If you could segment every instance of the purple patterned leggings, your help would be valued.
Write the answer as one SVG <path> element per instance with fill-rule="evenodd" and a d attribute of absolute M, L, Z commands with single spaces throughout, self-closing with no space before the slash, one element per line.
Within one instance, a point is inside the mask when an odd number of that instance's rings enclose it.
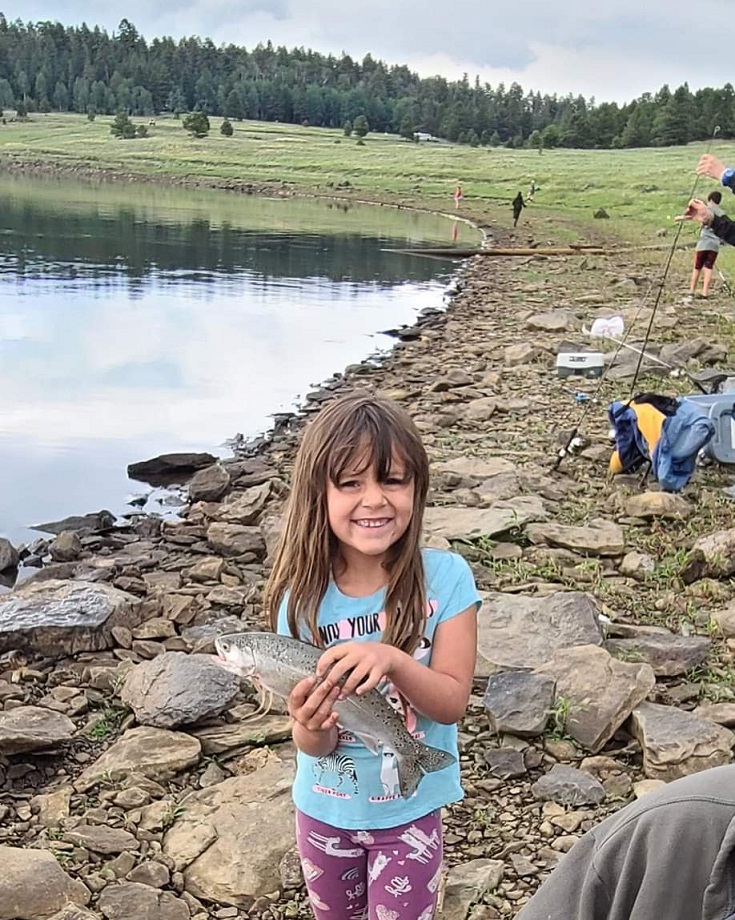
<path fill-rule="evenodd" d="M 431 920 L 434 916 L 443 860 L 441 817 L 439 809 L 411 823 L 388 829 L 353 831 L 339 830 L 296 811 L 297 842 L 308 892 L 316 920 Z"/>

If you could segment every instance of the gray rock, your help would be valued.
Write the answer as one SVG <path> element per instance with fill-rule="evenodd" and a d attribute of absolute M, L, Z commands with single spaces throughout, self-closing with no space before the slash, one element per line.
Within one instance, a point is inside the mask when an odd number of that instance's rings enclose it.
<path fill-rule="evenodd" d="M 10 755 L 52 748 L 71 739 L 75 731 L 74 723 L 65 715 L 46 708 L 31 706 L 21 706 L 7 711 L 0 711 L 0 754 Z"/>
<path fill-rule="evenodd" d="M 127 474 L 132 479 L 157 485 L 159 481 L 177 477 L 188 477 L 197 471 L 203 469 L 216 463 L 217 458 L 208 453 L 172 453 L 158 456 L 149 460 L 138 462 L 128 465 Z"/>
<path fill-rule="evenodd" d="M 686 637 L 674 635 L 656 634 L 658 635 L 643 635 L 633 638 L 610 639 L 605 644 L 606 649 L 614 656 L 623 661 L 642 661 L 651 665 L 656 676 L 675 676 L 684 674 L 707 659 L 711 650 L 711 640 L 701 636 Z"/>
<path fill-rule="evenodd" d="M 427 508 L 424 517 L 424 531 L 429 536 L 442 537 L 448 540 L 455 540 L 497 536 L 535 520 L 542 520 L 548 517 L 539 498 L 532 502 L 532 497 L 525 496 L 507 501 L 498 502 L 489 508 L 468 508 L 452 506 L 436 506 Z"/>
<path fill-rule="evenodd" d="M 232 524 L 249 525 L 255 524 L 259 519 L 269 500 L 272 490 L 271 482 L 269 481 L 249 488 L 243 492 L 239 492 L 230 496 L 227 501 L 220 505 L 213 516 L 214 520 Z"/>
<path fill-rule="evenodd" d="M 561 547 L 584 555 L 597 556 L 621 556 L 625 550 L 624 535 L 621 527 L 605 519 L 591 520 L 587 526 L 572 526 L 555 523 L 534 524 L 526 528 L 526 533 L 531 542 Z"/>
<path fill-rule="evenodd" d="M 626 577 L 631 577 L 637 580 L 643 581 L 649 576 L 655 572 L 656 566 L 656 562 L 650 555 L 640 553 L 635 551 L 631 551 L 624 556 L 619 568 L 620 574 Z"/>
<path fill-rule="evenodd" d="M 495 890 L 502 882 L 504 871 L 504 864 L 501 860 L 483 859 L 475 859 L 452 867 L 449 871 L 441 916 L 442 920 L 466 920 L 471 906 Z"/>
<path fill-rule="evenodd" d="M 46 850 L 29 848 L 25 849 L 0 845 L 0 920 L 45 920 L 64 908 L 67 904 L 86 905 L 89 900 L 89 892 L 83 884 L 73 880 L 65 873 L 52 853 Z"/>
<path fill-rule="evenodd" d="M 92 764 L 84 770 L 74 783 L 75 789 L 80 792 L 88 791 L 104 781 L 116 782 L 125 780 L 129 775 L 136 773 L 155 781 L 166 780 L 197 763 L 201 753 L 201 746 L 198 740 L 184 733 L 146 727 L 139 727 L 128 730 Z"/>
<path fill-rule="evenodd" d="M 80 581 L 61 581 L 50 579 L 43 582 L 22 585 L 11 593 L 0 597 L 0 652 L 16 648 L 26 648 L 51 657 L 109 648 L 114 645 L 112 630 L 114 626 L 136 627 L 141 621 L 143 613 L 140 600 L 132 595 L 106 584 Z"/>
<path fill-rule="evenodd" d="M 494 776 L 503 779 L 515 778 L 523 776 L 527 773 L 527 769 L 523 752 L 508 748 L 492 748 L 485 751 L 485 761 L 489 768 L 489 772 Z"/>
<path fill-rule="evenodd" d="M 556 700 L 565 700 L 567 708 L 565 730 L 576 741 L 594 753 L 602 749 L 639 703 L 646 698 L 655 685 L 655 676 L 649 664 L 627 664 L 616 660 L 604 649 L 593 646 L 582 646 L 555 652 L 536 672 L 556 678 Z"/>
<path fill-rule="evenodd" d="M 197 898 L 248 909 L 256 899 L 278 889 L 280 882 L 279 866 L 284 855 L 295 843 L 293 809 L 290 792 L 294 774 L 294 764 L 279 759 L 272 753 L 266 765 L 250 773 L 233 777 L 216 786 L 190 794 L 186 800 L 186 810 L 166 834 L 163 843 L 164 854 L 173 860 L 177 870 L 184 873 L 186 890 Z"/>
<path fill-rule="evenodd" d="M 203 752 L 207 755 L 227 754 L 234 751 L 259 745 L 269 745 L 289 740 L 293 728 L 289 716 L 269 713 L 255 719 L 224 725 L 215 725 L 191 729 L 191 734 L 201 742 Z"/>
<path fill-rule="evenodd" d="M 631 731 L 640 743 L 643 751 L 644 772 L 648 778 L 669 781 L 730 762 L 735 736 L 727 729 L 676 708 L 645 702 L 635 709 L 631 717 Z"/>
<path fill-rule="evenodd" d="M 163 892 L 147 885 L 131 882 L 120 882 L 105 887 L 99 897 L 98 908 L 108 920 L 190 920 L 191 913 L 187 903 L 170 892 Z"/>
<path fill-rule="evenodd" d="M 57 562 L 70 562 L 78 559 L 82 551 L 82 542 L 77 532 L 73 531 L 62 531 L 49 545 L 49 552 L 53 560 Z"/>
<path fill-rule="evenodd" d="M 151 860 L 147 860 L 128 873 L 126 877 L 128 881 L 144 884 L 154 888 L 162 888 L 170 884 L 170 873 L 168 868 L 160 862 Z"/>
<path fill-rule="evenodd" d="M 455 475 L 462 485 L 471 487 L 499 475 L 516 473 L 515 464 L 503 458 L 488 458 L 484 459 L 468 456 L 460 456 L 432 466 L 432 472 L 441 475 Z"/>
<path fill-rule="evenodd" d="M 691 583 L 704 577 L 719 578 L 725 578 L 735 574 L 735 528 L 723 531 L 719 531 L 697 539 L 689 553 L 689 557 L 682 569 L 681 576 L 685 583 Z"/>
<path fill-rule="evenodd" d="M 121 693 L 121 700 L 132 709 L 139 724 L 162 728 L 172 728 L 182 725 L 195 723 L 201 719 L 219 714 L 232 702 L 239 692 L 240 678 L 221 667 L 208 655 L 189 655 L 182 652 L 167 652 L 137 665 L 129 672 Z"/>
<path fill-rule="evenodd" d="M 259 528 L 221 522 L 214 522 L 208 527 L 206 536 L 208 544 L 214 551 L 226 556 L 236 556 L 253 553 L 261 557 L 265 551 L 265 543 Z"/>
<path fill-rule="evenodd" d="M 543 349 L 533 344 L 523 342 L 513 345 L 507 346 L 504 351 L 504 363 L 510 367 L 518 366 L 528 364 L 535 360 L 544 354 Z"/>
<path fill-rule="evenodd" d="M 5 538 L 0 537 L 0 572 L 16 568 L 19 561 L 18 553 L 14 546 Z"/>
<path fill-rule="evenodd" d="M 556 592 L 542 597 L 514 596 L 502 593 L 484 593 L 478 621 L 478 651 L 476 677 L 488 677 L 497 671 L 511 669 L 533 669 L 547 661 L 556 650 L 582 645 L 601 645 L 602 635 L 598 622 L 598 609 L 593 597 L 579 592 Z"/>
<path fill-rule="evenodd" d="M 710 721 L 729 728 L 735 727 L 735 703 L 708 703 L 701 705 L 694 710 L 692 714 L 696 717 L 703 720 Z"/>
<path fill-rule="evenodd" d="M 80 516 L 71 516 L 59 521 L 44 523 L 32 526 L 31 529 L 46 533 L 52 533 L 58 535 L 66 531 L 71 531 L 81 533 L 90 533 L 108 530 L 114 526 L 115 516 L 107 510 Z"/>
<path fill-rule="evenodd" d="M 226 469 L 216 463 L 197 472 L 190 481 L 188 489 L 191 502 L 204 501 L 217 501 L 224 495 L 230 485 L 230 476 Z"/>
<path fill-rule="evenodd" d="M 549 676 L 521 671 L 507 671 L 489 677 L 483 702 L 488 713 L 492 729 L 499 733 L 508 733 L 521 737 L 532 737 L 542 734 L 545 730 L 554 696 L 555 680 Z"/>
<path fill-rule="evenodd" d="M 553 310 L 553 311 L 537 314 L 528 319 L 524 325 L 527 330 L 551 333 L 559 333 L 571 330 L 575 326 L 576 319 L 573 314 L 565 310 Z"/>
<path fill-rule="evenodd" d="M 565 806 L 598 805 L 607 797 L 604 787 L 595 777 L 588 773 L 569 766 L 557 764 L 550 771 L 533 784 L 532 791 L 537 798 L 544 801 L 553 801 Z"/>
<path fill-rule="evenodd" d="M 80 824 L 63 834 L 65 841 L 94 852 L 107 855 L 116 854 L 126 851 L 138 849 L 139 844 L 134 835 L 124 830 L 100 825 L 88 825 Z"/>
<path fill-rule="evenodd" d="M 496 411 L 496 401 L 491 397 L 482 397 L 470 401 L 467 405 L 465 415 L 468 421 L 479 422 L 485 422 L 489 420 Z"/>
<path fill-rule="evenodd" d="M 692 505 L 680 495 L 659 491 L 651 491 L 628 497 L 625 503 L 625 515 L 646 519 L 659 518 L 684 519 L 690 516 L 693 510 Z"/>

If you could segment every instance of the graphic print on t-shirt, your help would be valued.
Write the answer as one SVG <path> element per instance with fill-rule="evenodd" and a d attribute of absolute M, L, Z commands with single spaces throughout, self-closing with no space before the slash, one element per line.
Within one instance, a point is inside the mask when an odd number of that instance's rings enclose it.
<path fill-rule="evenodd" d="M 355 760 L 338 749 L 316 760 L 312 768 L 315 782 L 311 790 L 316 793 L 342 799 L 349 799 L 360 794 L 359 783 Z M 385 611 L 343 618 L 335 623 L 319 627 L 320 635 L 326 646 L 341 641 L 351 641 L 375 634 L 382 635 L 386 620 Z M 372 803 L 388 802 L 400 798 L 400 787 L 396 752 L 384 744 L 376 755 L 380 760 L 380 771 L 379 775 L 382 792 L 376 791 L 367 798 Z M 402 717 L 408 731 L 420 740 L 425 734 L 418 730 L 418 718 L 416 712 L 401 696 L 393 684 L 388 682 L 379 688 L 387 701 Z M 428 664 L 431 658 L 432 641 L 423 635 L 413 655 L 415 660 Z M 362 744 L 355 735 L 347 731 L 339 730 L 339 746 Z M 438 609 L 438 602 L 430 599 L 427 603 L 427 619 L 433 617 Z"/>

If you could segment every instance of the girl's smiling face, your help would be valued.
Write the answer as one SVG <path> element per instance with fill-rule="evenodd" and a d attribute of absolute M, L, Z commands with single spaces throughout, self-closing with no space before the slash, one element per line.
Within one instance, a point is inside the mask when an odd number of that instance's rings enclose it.
<path fill-rule="evenodd" d="M 328 522 L 346 561 L 354 554 L 382 558 L 387 552 L 406 532 L 413 516 L 415 487 L 413 478 L 407 473 L 405 464 L 395 453 L 385 477 L 380 482 L 374 462 L 365 466 L 365 458 L 371 454 L 367 450 L 354 456 L 336 482 L 328 481 L 326 495 Z"/>

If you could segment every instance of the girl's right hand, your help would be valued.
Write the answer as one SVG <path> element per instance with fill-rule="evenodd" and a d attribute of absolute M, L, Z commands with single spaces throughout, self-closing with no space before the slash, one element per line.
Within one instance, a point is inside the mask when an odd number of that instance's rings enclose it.
<path fill-rule="evenodd" d="M 287 702 L 289 715 L 304 728 L 313 732 L 324 732 L 329 731 L 337 725 L 338 714 L 333 710 L 333 706 L 340 694 L 340 688 L 327 679 L 318 683 L 316 677 L 308 677 L 298 683 L 292 690 Z"/>

